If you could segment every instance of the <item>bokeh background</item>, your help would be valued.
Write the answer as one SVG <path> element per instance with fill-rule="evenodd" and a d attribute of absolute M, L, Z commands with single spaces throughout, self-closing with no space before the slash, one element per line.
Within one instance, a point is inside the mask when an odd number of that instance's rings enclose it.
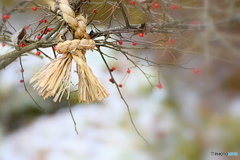
<path fill-rule="evenodd" d="M 129 105 L 134 122 L 141 135 L 147 140 L 150 146 L 137 134 L 130 120 L 127 109 L 114 85 L 109 82 L 109 74 L 98 52 L 87 52 L 87 60 L 93 71 L 110 93 L 109 97 L 101 103 L 85 104 L 77 104 L 74 96 L 69 102 L 64 100 L 60 103 L 53 103 L 51 99 L 43 100 L 28 83 L 30 78 L 45 64 L 49 62 L 48 59 L 28 54 L 22 57 L 25 81 L 28 90 L 38 104 L 48 111 L 48 114 L 38 108 L 26 92 L 24 86 L 18 81 L 22 79 L 18 60 L 4 69 L 0 71 L 0 160 L 76 160 L 136 160 L 188 160 L 192 159 L 201 160 L 228 160 L 239 159 L 240 155 L 235 157 L 219 156 L 211 156 L 211 152 L 240 152 L 240 55 L 239 51 L 240 45 L 239 33 L 240 21 L 240 4 L 238 0 L 233 1 L 215 0 L 207 0 L 203 1 L 191 1 L 195 8 L 186 11 L 184 7 L 172 14 L 176 18 L 180 19 L 185 16 L 193 14 L 198 17 L 197 21 L 209 25 L 206 29 L 198 31 L 188 31 L 186 37 L 191 37 L 189 44 L 178 43 L 188 55 L 176 56 L 180 59 L 186 58 L 190 60 L 181 67 L 174 65 L 162 67 L 160 71 L 160 78 L 164 88 L 152 87 L 138 69 L 133 68 L 131 73 L 123 81 L 122 93 Z M 35 12 L 29 10 L 20 14 L 13 14 L 9 21 L 17 30 L 37 19 L 39 19 L 45 14 L 41 11 Z M 110 66 L 114 66 L 118 69 L 112 74 L 120 81 L 126 74 L 126 68 L 131 66 L 130 62 L 117 52 L 105 49 L 105 53 L 116 57 L 120 60 L 107 59 Z M 145 72 L 159 77 L 159 71 L 153 67 L 143 67 Z M 1 13 L 15 5 L 14 1 L 0 1 L 4 6 Z M 156 56 L 158 52 L 154 52 L 155 59 L 160 63 L 164 60 L 169 62 L 169 56 Z M 76 122 L 77 134 L 69 110 L 69 104 Z M 8 46 L 0 48 L 1 55 L 11 50 Z M 179 43 L 184 37 L 179 34 L 174 36 Z M 152 84 L 157 84 L 160 79 L 151 77 Z M 190 68 L 197 68 L 201 71 L 195 75 Z M 52 56 L 52 49 L 45 49 L 44 52 Z M 178 4 L 184 4 L 190 1 L 173 1 Z M 158 2 L 162 4 L 163 0 Z"/>

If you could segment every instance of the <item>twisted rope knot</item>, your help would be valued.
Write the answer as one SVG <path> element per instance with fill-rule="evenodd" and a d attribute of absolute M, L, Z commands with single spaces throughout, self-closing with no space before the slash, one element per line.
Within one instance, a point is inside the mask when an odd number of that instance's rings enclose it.
<path fill-rule="evenodd" d="M 85 17 L 80 14 L 76 16 L 74 11 L 71 8 L 67 0 L 57 0 L 60 9 L 62 14 L 63 19 L 68 23 L 71 32 L 73 36 L 73 40 L 69 40 L 59 43 L 56 47 L 56 51 L 60 54 L 64 55 L 54 60 L 50 63 L 46 65 L 37 73 L 34 76 L 30 81 L 30 83 L 37 81 L 37 83 L 33 86 L 39 90 L 39 95 L 43 96 L 44 99 L 55 95 L 54 99 L 55 103 L 58 99 L 60 101 L 64 93 L 67 92 L 67 99 L 69 98 L 70 92 L 70 83 L 71 85 L 70 76 L 71 72 L 72 60 L 74 60 L 77 64 L 77 71 L 79 79 L 78 86 L 78 96 L 79 102 L 83 102 L 90 103 L 96 100 L 101 101 L 109 95 L 107 91 L 97 78 L 92 72 L 86 61 L 85 56 L 86 51 L 94 49 L 95 45 L 94 39 L 92 41 L 86 31 L 86 25 L 87 21 Z"/>
<path fill-rule="evenodd" d="M 76 39 L 72 40 L 68 40 L 64 42 L 60 43 L 56 46 L 56 51 L 61 54 L 72 53 L 73 55 L 76 51 L 77 50 L 82 50 L 83 52 L 87 50 L 90 50 L 94 49 L 95 45 L 95 41 L 90 39 L 84 39 L 78 40 L 80 39 Z"/>

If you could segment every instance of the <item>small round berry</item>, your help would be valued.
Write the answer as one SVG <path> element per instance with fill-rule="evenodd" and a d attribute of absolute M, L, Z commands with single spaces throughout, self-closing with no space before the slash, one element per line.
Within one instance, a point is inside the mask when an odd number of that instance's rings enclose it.
<path fill-rule="evenodd" d="M 25 71 L 21 69 L 20 72 L 23 73 Z"/>
<path fill-rule="evenodd" d="M 38 51 L 34 54 L 39 55 L 42 53 L 39 51 Z"/>
<path fill-rule="evenodd" d="M 192 21 L 191 24 L 195 25 L 199 24 L 199 22 L 195 20 L 196 21 Z"/>
<path fill-rule="evenodd" d="M 123 87 L 123 84 L 121 84 L 117 85 L 121 88 Z"/>
<path fill-rule="evenodd" d="M 158 83 L 157 86 L 160 90 L 161 89 L 163 88 L 163 85 L 160 83 Z"/>
<path fill-rule="evenodd" d="M 23 47 L 28 46 L 26 44 L 22 43 L 19 44 L 20 47 Z"/>
<path fill-rule="evenodd" d="M 132 45 L 135 46 L 137 45 L 137 42 L 133 42 Z"/>
<path fill-rule="evenodd" d="M 2 43 L 2 47 L 5 47 L 7 45 L 4 43 Z"/>
<path fill-rule="evenodd" d="M 131 73 L 131 70 L 129 69 L 125 72 L 130 73 Z"/>
<path fill-rule="evenodd" d="M 46 30 L 50 32 L 51 30 L 52 32 L 53 28 L 47 28 Z"/>
<path fill-rule="evenodd" d="M 90 12 L 94 13 L 97 13 L 97 9 L 94 9 Z"/>
<path fill-rule="evenodd" d="M 177 41 L 175 39 L 171 39 L 170 41 L 171 43 L 175 43 Z"/>
<path fill-rule="evenodd" d="M 53 50 L 56 51 L 57 49 L 56 45 L 55 47 L 54 45 Z"/>
<path fill-rule="evenodd" d="M 31 10 L 36 11 L 37 9 L 37 7 L 35 6 L 31 8 L 33 9 Z"/>
<path fill-rule="evenodd" d="M 41 23 L 47 23 L 47 20 L 45 19 L 43 19 L 38 21 Z"/>
<path fill-rule="evenodd" d="M 24 80 L 22 79 L 19 80 L 20 83 L 24 83 Z"/>
<path fill-rule="evenodd" d="M 123 41 L 118 41 L 118 44 L 121 45 L 123 44 Z"/>
<path fill-rule="evenodd" d="M 198 69 L 193 69 L 193 73 L 196 74 L 197 74 L 201 71 Z"/>
<path fill-rule="evenodd" d="M 116 70 L 116 67 L 113 67 L 109 70 L 112 72 Z"/>
<path fill-rule="evenodd" d="M 40 40 L 42 37 L 43 36 L 37 36 L 36 39 Z"/>
<path fill-rule="evenodd" d="M 114 81 L 111 77 L 109 80 L 109 82 L 114 83 Z"/>
<path fill-rule="evenodd" d="M 139 33 L 138 36 L 140 37 L 144 37 L 144 33 Z"/>
<path fill-rule="evenodd" d="M 7 14 L 6 14 L 1 17 L 4 19 L 9 19 L 11 16 Z"/>
<path fill-rule="evenodd" d="M 131 5 L 135 5 L 135 1 L 131 1 L 129 2 Z"/>
<path fill-rule="evenodd" d="M 174 5 L 170 7 L 173 9 L 179 9 L 179 6 L 176 6 Z"/>
<path fill-rule="evenodd" d="M 154 3 L 153 6 L 155 8 L 159 8 L 160 5 L 158 3 Z"/>

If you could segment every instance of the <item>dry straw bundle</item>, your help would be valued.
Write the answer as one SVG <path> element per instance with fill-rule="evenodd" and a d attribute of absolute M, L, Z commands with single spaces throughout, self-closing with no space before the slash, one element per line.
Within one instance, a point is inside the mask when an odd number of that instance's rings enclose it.
<path fill-rule="evenodd" d="M 88 37 L 90 37 L 86 32 L 86 24 L 87 20 L 81 14 L 76 16 L 74 12 L 71 8 L 67 0 L 58 0 L 59 5 L 63 18 L 67 23 L 73 36 L 73 40 L 69 40 L 58 43 L 56 51 L 60 54 L 64 55 L 52 61 L 46 65 L 37 73 L 34 76 L 30 81 L 30 83 L 36 82 L 33 87 L 39 90 L 39 95 L 43 96 L 44 99 L 54 96 L 53 102 L 60 101 L 64 93 L 67 93 L 67 99 L 69 98 L 70 92 L 71 77 L 71 73 L 72 59 L 77 63 L 77 71 L 79 79 L 78 86 L 78 96 L 79 102 L 83 102 L 90 103 L 96 100 L 101 101 L 109 95 L 108 91 L 105 88 L 100 82 L 96 76 L 92 72 L 92 71 L 86 62 L 85 55 L 86 51 L 89 50 L 94 49 L 96 43 Z"/>

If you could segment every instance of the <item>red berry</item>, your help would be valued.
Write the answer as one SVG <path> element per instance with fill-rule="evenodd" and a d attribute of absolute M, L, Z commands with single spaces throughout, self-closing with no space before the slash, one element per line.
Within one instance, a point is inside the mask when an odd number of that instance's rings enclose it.
<path fill-rule="evenodd" d="M 176 5 L 170 7 L 173 9 L 179 9 L 179 6 L 174 6 Z"/>
<path fill-rule="evenodd" d="M 39 51 L 38 51 L 34 54 L 39 55 L 42 53 Z"/>
<path fill-rule="evenodd" d="M 135 5 L 135 1 L 131 1 L 129 2 L 131 5 Z"/>
<path fill-rule="evenodd" d="M 12 16 L 6 14 L 1 17 L 4 19 L 8 19 Z"/>
<path fill-rule="evenodd" d="M 55 47 L 54 45 L 53 50 L 56 51 L 57 49 L 56 45 Z"/>
<path fill-rule="evenodd" d="M 114 83 L 114 81 L 111 77 L 109 80 L 109 82 Z"/>
<path fill-rule="evenodd" d="M 130 73 L 131 73 L 131 70 L 129 69 L 125 72 Z"/>
<path fill-rule="evenodd" d="M 144 33 L 139 33 L 138 36 L 140 37 L 144 37 Z"/>
<path fill-rule="evenodd" d="M 158 3 L 154 3 L 153 6 L 155 8 L 159 8 L 160 5 Z"/>
<path fill-rule="evenodd" d="M 161 83 L 158 83 L 157 86 L 159 89 L 162 89 L 163 87 Z"/>
<path fill-rule="evenodd" d="M 109 70 L 112 72 L 117 69 L 115 68 L 117 67 L 113 67 Z"/>
<path fill-rule="evenodd" d="M 32 10 L 35 11 L 37 10 L 37 7 L 33 6 L 35 7 L 32 7 Z"/>
<path fill-rule="evenodd" d="M 121 88 L 122 86 L 123 88 L 123 84 L 122 84 L 117 85 Z"/>
<path fill-rule="evenodd" d="M 47 23 L 47 20 L 45 19 L 38 21 L 42 23 Z"/>
<path fill-rule="evenodd" d="M 20 47 L 23 47 L 28 46 L 26 44 L 22 43 L 19 44 Z"/>
<path fill-rule="evenodd" d="M 171 39 L 170 41 L 171 43 L 175 43 L 177 41 L 175 39 Z"/>
<path fill-rule="evenodd" d="M 54 28 L 48 28 L 45 30 L 50 31 L 54 30 L 52 29 Z"/>
<path fill-rule="evenodd" d="M 191 23 L 195 25 L 200 23 L 197 21 L 192 21 Z"/>
<path fill-rule="evenodd" d="M 97 13 L 97 9 L 94 9 L 90 12 L 94 13 Z"/>
<path fill-rule="evenodd" d="M 49 32 L 46 30 L 41 30 L 40 33 L 43 34 L 47 34 Z"/>
<path fill-rule="evenodd" d="M 21 69 L 20 72 L 24 73 L 23 72 L 25 71 Z"/>
<path fill-rule="evenodd" d="M 22 83 L 25 81 L 22 79 L 21 78 L 19 82 Z"/>
<path fill-rule="evenodd" d="M 118 44 L 121 45 L 123 44 L 123 41 L 118 41 Z"/>
<path fill-rule="evenodd" d="M 3 43 L 2 42 L 2 47 L 5 47 L 7 45 Z"/>
<path fill-rule="evenodd" d="M 196 74 L 197 74 L 201 71 L 198 69 L 193 69 L 193 73 Z"/>
<path fill-rule="evenodd" d="M 132 45 L 135 46 L 137 45 L 137 42 L 133 42 Z"/>
<path fill-rule="evenodd" d="M 39 40 L 43 37 L 41 36 L 40 36 L 35 37 Z"/>

